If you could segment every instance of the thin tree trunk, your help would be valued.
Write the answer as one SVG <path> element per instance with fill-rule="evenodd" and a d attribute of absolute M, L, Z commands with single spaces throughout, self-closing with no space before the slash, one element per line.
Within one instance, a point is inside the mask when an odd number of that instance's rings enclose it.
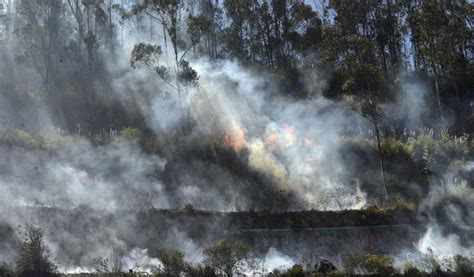
<path fill-rule="evenodd" d="M 435 89 L 437 97 L 437 102 L 440 115 L 440 118 L 443 125 L 444 125 L 444 118 L 441 103 L 441 99 L 439 90 L 438 77 L 435 69 L 434 72 Z"/>
<path fill-rule="evenodd" d="M 454 80 L 454 86 L 457 99 L 457 103 L 461 119 L 461 122 L 463 133 L 466 133 L 465 126 L 464 110 L 463 109 L 460 97 L 456 80 Z"/>
<path fill-rule="evenodd" d="M 374 127 L 376 135 L 377 142 L 377 146 L 379 157 L 380 166 L 382 178 L 383 179 L 384 195 L 384 204 L 388 202 L 387 183 L 385 173 L 385 168 L 384 163 L 383 154 L 381 146 L 379 129 L 376 121 L 374 119 Z"/>

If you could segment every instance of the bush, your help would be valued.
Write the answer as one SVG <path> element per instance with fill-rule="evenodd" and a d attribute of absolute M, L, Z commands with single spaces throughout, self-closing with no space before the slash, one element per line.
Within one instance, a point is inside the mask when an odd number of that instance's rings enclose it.
<path fill-rule="evenodd" d="M 298 264 L 295 264 L 289 269 L 288 270 L 284 275 L 284 276 L 295 277 L 303 277 L 305 276 L 304 271 L 302 265 Z"/>
<path fill-rule="evenodd" d="M 405 147 L 404 143 L 391 136 L 390 137 L 384 138 L 383 138 L 381 142 L 382 148 L 385 153 L 385 155 L 395 155 L 405 151 Z"/>
<path fill-rule="evenodd" d="M 210 266 L 219 270 L 225 273 L 229 276 L 232 276 L 233 271 L 234 271 L 239 263 L 246 259 L 248 252 L 247 247 L 241 242 L 235 242 L 233 245 L 224 240 L 222 240 L 209 247 L 204 250 L 204 255 L 206 258 L 206 263 Z"/>
<path fill-rule="evenodd" d="M 143 134 L 139 129 L 130 127 L 127 127 L 123 129 L 122 130 L 120 133 L 121 136 L 126 139 L 133 140 L 140 140 L 143 136 Z"/>
<path fill-rule="evenodd" d="M 0 276 L 5 277 L 12 277 L 14 276 L 14 272 L 10 266 L 4 262 L 5 263 L 0 264 Z"/>
<path fill-rule="evenodd" d="M 435 256 L 433 250 L 430 248 L 428 248 L 428 254 L 425 255 L 422 259 L 420 263 L 420 269 L 427 273 L 431 275 L 438 275 L 442 273 L 442 268 L 440 260 Z"/>
<path fill-rule="evenodd" d="M 209 266 L 196 265 L 188 264 L 186 267 L 186 276 L 193 277 L 213 277 L 217 276 L 216 273 L 215 269 Z"/>
<path fill-rule="evenodd" d="M 15 146 L 33 150 L 34 149 L 43 149 L 48 148 L 50 142 L 49 142 L 42 136 L 38 134 L 34 134 L 26 132 L 22 130 L 10 128 L 0 128 L 0 144 L 5 145 Z"/>
<path fill-rule="evenodd" d="M 22 241 L 20 245 L 20 252 L 16 262 L 16 269 L 20 276 L 52 276 L 56 274 L 57 266 L 53 262 L 45 245 L 43 239 L 44 234 L 42 230 L 31 226 L 27 226 L 22 234 L 21 232 Z"/>
<path fill-rule="evenodd" d="M 474 276 L 474 259 L 472 258 L 468 258 L 460 255 L 456 255 L 454 258 L 454 265 L 455 275 L 458 276 Z"/>
<path fill-rule="evenodd" d="M 161 276 L 179 276 L 185 269 L 184 254 L 177 250 L 164 250 L 157 253 L 158 259 L 162 262 L 162 266 L 156 273 Z"/>
<path fill-rule="evenodd" d="M 427 276 L 429 275 L 423 272 L 422 272 L 412 264 L 410 263 L 409 263 L 405 265 L 403 272 L 404 276 L 413 277 L 418 277 Z"/>
<path fill-rule="evenodd" d="M 353 254 L 348 254 L 343 257 L 343 262 L 346 273 L 351 274 L 373 274 L 385 276 L 389 276 L 395 274 L 396 272 L 393 266 L 393 260 L 391 257 L 384 255 L 379 255 L 366 253 L 361 255 Z"/>

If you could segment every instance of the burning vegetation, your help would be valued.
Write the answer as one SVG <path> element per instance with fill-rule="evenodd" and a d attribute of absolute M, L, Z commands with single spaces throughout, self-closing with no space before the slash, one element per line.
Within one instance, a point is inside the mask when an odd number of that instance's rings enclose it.
<path fill-rule="evenodd" d="M 71 275 L 129 276 L 153 275 L 160 276 L 344 276 L 348 275 L 469 276 L 474 275 L 474 150 L 472 139 L 474 129 L 472 45 L 473 4 L 468 1 L 323 1 L 277 0 L 242 1 L 134 0 L 87 1 L 73 0 L 0 0 L 0 200 L 0 276 L 48 276 Z"/>

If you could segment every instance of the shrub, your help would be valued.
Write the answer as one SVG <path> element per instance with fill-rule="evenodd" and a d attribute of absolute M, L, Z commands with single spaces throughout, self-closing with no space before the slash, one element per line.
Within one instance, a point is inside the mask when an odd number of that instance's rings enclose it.
<path fill-rule="evenodd" d="M 277 268 L 274 268 L 272 271 L 272 275 L 276 276 L 280 276 L 281 275 L 281 271 Z"/>
<path fill-rule="evenodd" d="M 349 254 L 342 257 L 343 263 L 345 269 L 347 274 L 373 274 L 385 276 L 389 276 L 395 274 L 395 270 L 393 266 L 393 260 L 391 257 L 384 255 L 379 255 L 367 253 L 361 255 L 353 254 Z"/>
<path fill-rule="evenodd" d="M 455 275 L 458 276 L 474 276 L 474 259 L 472 258 L 468 258 L 460 255 L 456 255 L 453 260 L 454 260 L 454 265 Z"/>
<path fill-rule="evenodd" d="M 197 264 L 198 265 L 189 264 L 187 265 L 186 266 L 186 276 L 193 277 L 213 277 L 217 276 L 216 273 L 215 269 L 209 266 L 205 266 Z"/>
<path fill-rule="evenodd" d="M 294 264 L 286 273 L 285 276 L 296 277 L 301 277 L 305 276 L 304 271 L 302 265 L 298 264 Z"/>
<path fill-rule="evenodd" d="M 121 136 L 126 139 L 133 140 L 140 140 L 143 136 L 143 134 L 139 129 L 130 127 L 127 127 L 123 129 L 122 130 L 120 133 Z"/>
<path fill-rule="evenodd" d="M 422 259 L 420 263 L 420 269 L 430 274 L 431 275 L 438 275 L 442 273 L 442 270 L 441 263 L 435 255 L 431 248 L 428 248 L 428 254 L 425 255 Z"/>
<path fill-rule="evenodd" d="M 1 264 L 0 265 L 0 276 L 5 277 L 11 277 L 15 276 L 14 273 L 14 272 L 10 266 L 4 262 Z"/>
<path fill-rule="evenodd" d="M 164 250 L 157 253 L 157 258 L 161 261 L 162 267 L 157 271 L 157 275 L 166 276 L 179 276 L 185 269 L 184 254 L 177 250 Z"/>
<path fill-rule="evenodd" d="M 109 262 L 108 258 L 104 257 L 97 257 L 91 260 L 96 267 L 96 271 L 99 273 L 107 273 L 110 271 L 109 268 Z"/>
<path fill-rule="evenodd" d="M 8 145 L 22 147 L 28 149 L 39 149 L 46 148 L 47 144 L 46 139 L 41 136 L 37 134 L 33 134 L 26 132 L 22 130 L 10 128 L 0 128 L 0 143 L 4 145 Z"/>
<path fill-rule="evenodd" d="M 386 276 L 391 275 L 395 273 L 395 271 L 393 267 L 393 260 L 391 257 L 384 255 L 365 254 L 363 257 L 362 262 L 362 267 L 367 273 L 372 274 L 378 274 Z"/>
<path fill-rule="evenodd" d="M 235 242 L 233 245 L 224 240 L 222 240 L 209 247 L 204 250 L 204 255 L 206 258 L 205 260 L 208 265 L 217 269 L 225 273 L 229 276 L 232 276 L 233 271 L 235 270 L 239 263 L 243 261 L 247 257 L 248 251 L 247 247 L 241 242 Z"/>
<path fill-rule="evenodd" d="M 30 226 L 26 226 L 25 230 L 21 234 L 22 240 L 20 246 L 20 252 L 16 262 L 16 269 L 20 276 L 52 276 L 56 274 L 57 266 L 53 262 L 45 245 L 43 239 L 44 235 L 41 229 Z"/>
<path fill-rule="evenodd" d="M 384 138 L 381 142 L 383 151 L 384 151 L 387 156 L 387 154 L 392 155 L 397 154 L 402 152 L 405 151 L 405 145 L 401 141 L 396 139 L 396 138 L 389 136 L 391 137 Z"/>
<path fill-rule="evenodd" d="M 428 276 L 428 274 L 423 272 L 422 272 L 414 266 L 410 264 L 411 265 L 407 265 L 404 270 L 404 276 L 411 277 L 419 277 Z"/>

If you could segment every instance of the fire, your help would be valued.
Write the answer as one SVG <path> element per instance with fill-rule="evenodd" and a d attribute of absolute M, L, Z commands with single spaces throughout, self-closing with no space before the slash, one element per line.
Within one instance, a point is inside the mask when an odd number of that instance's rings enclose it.
<path fill-rule="evenodd" d="M 241 127 L 234 125 L 234 126 L 231 131 L 227 131 L 224 135 L 224 139 L 225 145 L 232 148 L 236 151 L 240 151 L 241 149 L 245 147 L 246 143 L 245 135 L 243 130 Z"/>
<path fill-rule="evenodd" d="M 285 146 L 287 146 L 287 147 L 293 144 L 295 140 L 296 137 L 295 132 L 295 128 L 285 123 L 282 128 L 285 136 L 285 142 L 286 142 Z"/>
<path fill-rule="evenodd" d="M 277 145 L 279 146 L 288 147 L 294 144 L 295 140 L 296 140 L 295 129 L 294 127 L 289 125 L 285 123 L 280 127 L 278 127 L 277 131 L 274 131 L 268 134 L 264 141 L 264 144 L 266 148 L 270 150 L 274 150 Z"/>
<path fill-rule="evenodd" d="M 274 149 L 276 144 L 277 144 L 278 138 L 278 134 L 275 132 L 271 132 L 266 138 L 264 142 L 265 147 L 271 150 L 273 150 Z"/>

